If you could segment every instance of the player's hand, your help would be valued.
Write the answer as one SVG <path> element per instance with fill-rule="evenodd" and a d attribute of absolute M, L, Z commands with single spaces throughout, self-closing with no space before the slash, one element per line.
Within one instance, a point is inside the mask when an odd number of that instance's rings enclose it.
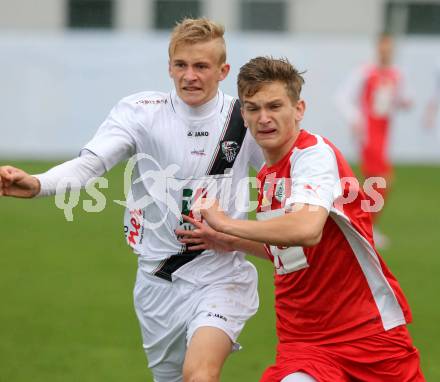
<path fill-rule="evenodd" d="M 223 227 L 228 223 L 229 218 L 224 212 L 221 208 L 217 200 L 212 198 L 198 198 L 194 203 L 192 207 L 192 211 L 194 216 L 196 220 L 200 220 L 205 219 L 209 226 L 215 230 L 219 232 L 223 232 Z"/>
<path fill-rule="evenodd" d="M 213 229 L 205 222 L 198 221 L 188 216 L 183 215 L 183 220 L 191 224 L 195 227 L 193 230 L 176 230 L 175 233 L 179 237 L 179 241 L 187 245 L 187 250 L 204 250 L 209 249 L 218 252 L 230 252 L 234 250 L 232 243 L 235 238 L 231 236 L 218 232 Z"/>
<path fill-rule="evenodd" d="M 35 196 L 39 193 L 40 189 L 40 183 L 38 179 L 28 174 L 22 170 L 11 166 L 0 166 L 0 196 L 9 196 L 21 198 L 31 198 Z"/>

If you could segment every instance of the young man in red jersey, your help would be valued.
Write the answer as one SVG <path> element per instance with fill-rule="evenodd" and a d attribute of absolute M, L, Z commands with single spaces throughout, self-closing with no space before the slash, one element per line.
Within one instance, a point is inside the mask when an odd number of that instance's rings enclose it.
<path fill-rule="evenodd" d="M 363 178 L 380 177 L 386 180 L 386 187 L 378 187 L 377 191 L 381 194 L 384 200 L 387 198 L 393 177 L 393 168 L 388 156 L 390 128 L 392 119 L 397 109 L 408 109 L 412 103 L 407 93 L 402 72 L 393 64 L 394 42 L 391 35 L 384 33 L 379 36 L 376 43 L 376 62 L 356 68 L 337 92 L 337 102 L 339 110 L 349 124 L 354 135 L 359 144 L 360 166 Z M 374 233 L 376 244 L 380 247 L 387 247 L 390 240 L 375 227 Z M 380 210 L 371 214 L 375 225 L 380 212 Z"/>
<path fill-rule="evenodd" d="M 337 148 L 325 138 L 300 129 L 299 124 L 304 115 L 305 102 L 299 97 L 304 80 L 301 75 L 287 60 L 259 57 L 250 61 L 241 68 L 238 78 L 238 88 L 244 120 L 258 144 L 262 147 L 266 163 L 258 174 L 259 186 L 257 221 L 235 220 L 224 214 L 215 201 L 211 206 L 200 200 L 198 208 L 208 225 L 188 218 L 198 228 L 194 231 L 177 233 L 185 235 L 183 241 L 192 248 L 243 249 L 258 256 L 272 259 L 275 267 L 275 302 L 278 342 L 276 363 L 268 368 L 261 378 L 261 382 L 297 382 L 301 381 L 336 382 L 362 381 L 367 382 L 423 382 L 418 350 L 414 347 L 406 326 L 411 320 L 410 308 L 397 281 L 376 251 L 372 236 L 371 214 L 365 211 L 365 194 L 359 189 L 348 203 L 346 195 L 353 192 L 347 179 L 354 177 L 353 172 Z"/>

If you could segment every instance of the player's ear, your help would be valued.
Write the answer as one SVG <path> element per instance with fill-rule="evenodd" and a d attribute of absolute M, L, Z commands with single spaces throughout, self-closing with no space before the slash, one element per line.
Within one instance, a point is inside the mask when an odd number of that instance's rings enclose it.
<path fill-rule="evenodd" d="M 296 111 L 296 115 L 295 118 L 298 122 L 302 120 L 303 119 L 306 107 L 306 104 L 304 100 L 303 99 L 299 99 L 301 100 L 298 100 L 295 107 Z"/>
<path fill-rule="evenodd" d="M 171 61 L 170 59 L 168 62 L 168 68 L 169 76 L 172 78 L 171 62 Z"/>
<path fill-rule="evenodd" d="M 229 73 L 230 69 L 230 64 L 224 63 L 222 65 L 221 63 L 220 72 L 219 81 L 221 81 L 225 79 Z"/>
<path fill-rule="evenodd" d="M 244 126 L 247 128 L 249 127 L 247 122 L 246 121 L 244 117 L 244 112 L 243 107 L 240 107 L 241 116 L 242 116 L 244 122 Z"/>

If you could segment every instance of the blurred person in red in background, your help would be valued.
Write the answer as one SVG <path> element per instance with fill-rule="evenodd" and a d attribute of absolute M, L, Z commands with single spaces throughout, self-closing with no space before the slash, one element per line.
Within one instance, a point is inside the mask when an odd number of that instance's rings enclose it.
<path fill-rule="evenodd" d="M 388 157 L 389 135 L 391 120 L 396 109 L 407 109 L 411 106 L 412 102 L 407 95 L 404 84 L 404 80 L 401 71 L 393 65 L 394 42 L 392 36 L 384 33 L 378 37 L 376 48 L 377 57 L 375 63 L 364 65 L 353 72 L 337 91 L 337 105 L 340 112 L 350 125 L 353 134 L 359 146 L 360 154 L 360 168 L 364 178 L 377 177 L 385 178 L 386 186 L 377 190 L 385 200 L 389 191 L 393 176 L 392 165 Z M 389 239 L 375 228 L 375 236 L 376 246 L 385 247 L 389 244 Z M 373 224 L 376 223 L 380 211 L 372 213 Z"/>
<path fill-rule="evenodd" d="M 440 103 L 440 59 L 439 59 L 436 66 L 434 84 L 434 89 L 433 93 L 430 98 L 425 112 L 425 116 L 424 124 L 426 128 L 433 129 L 436 125 L 436 120 L 438 115 L 438 111 Z"/>

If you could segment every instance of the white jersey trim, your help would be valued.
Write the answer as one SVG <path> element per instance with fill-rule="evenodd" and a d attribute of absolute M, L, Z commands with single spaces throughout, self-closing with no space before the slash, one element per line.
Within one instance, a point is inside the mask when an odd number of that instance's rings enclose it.
<path fill-rule="evenodd" d="M 347 216 L 337 210 L 333 210 L 331 216 L 341 230 L 355 255 L 368 284 L 381 318 L 384 329 L 388 330 L 400 325 L 406 324 L 404 314 L 395 294 L 384 274 L 378 257 L 374 249 L 371 245 L 351 224 Z"/>

